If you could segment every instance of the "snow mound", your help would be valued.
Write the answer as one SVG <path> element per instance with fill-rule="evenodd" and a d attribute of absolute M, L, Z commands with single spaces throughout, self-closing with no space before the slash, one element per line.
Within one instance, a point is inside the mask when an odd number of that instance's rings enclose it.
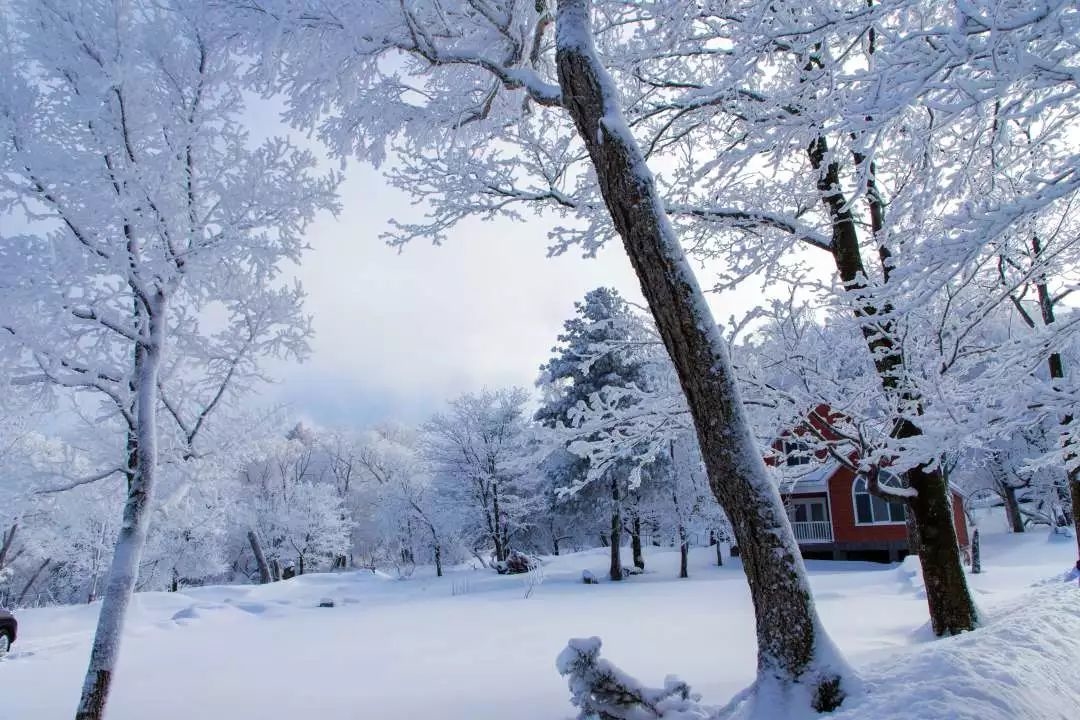
<path fill-rule="evenodd" d="M 971 633 L 919 645 L 863 672 L 867 693 L 850 699 L 833 716 L 836 720 L 876 718 L 895 720 L 922 720 L 926 718 L 948 718 L 952 720 L 1014 720 L 1018 719 L 1073 720 L 1080 705 L 1080 687 L 1075 680 L 1075 669 L 1080 666 L 1080 591 L 1071 585 L 1036 589 L 1019 603 L 997 610 L 983 628 Z"/>

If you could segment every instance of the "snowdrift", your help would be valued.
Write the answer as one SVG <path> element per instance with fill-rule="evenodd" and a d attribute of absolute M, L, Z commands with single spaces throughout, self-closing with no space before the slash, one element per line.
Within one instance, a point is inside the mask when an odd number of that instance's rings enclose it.
<path fill-rule="evenodd" d="M 956 720 L 1072 720 L 1080 714 L 1080 685 L 1075 677 L 1080 664 L 1080 590 L 1075 583 L 1062 583 L 1036 588 L 1026 598 L 992 612 L 977 632 L 916 645 L 863 671 L 866 694 L 850 699 L 832 718 L 847 720 L 887 719 L 892 720 L 925 720 L 930 718 Z"/>

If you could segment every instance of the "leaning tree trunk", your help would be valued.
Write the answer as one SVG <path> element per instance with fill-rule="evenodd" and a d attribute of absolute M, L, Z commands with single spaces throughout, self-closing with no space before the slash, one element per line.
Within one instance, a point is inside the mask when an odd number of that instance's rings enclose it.
<path fill-rule="evenodd" d="M 21 606 L 40 575 L 51 562 L 51 558 L 46 558 L 39 566 L 29 579 L 22 589 L 15 602 L 15 604 Z"/>
<path fill-rule="evenodd" d="M 1024 520 L 1020 510 L 1015 487 L 1005 482 L 1002 487 L 1002 491 L 1008 522 L 1013 533 L 1021 533 L 1025 532 Z"/>
<path fill-rule="evenodd" d="M 159 293 L 154 299 L 154 311 L 148 316 L 149 336 L 138 343 L 135 354 L 137 447 L 135 470 L 129 486 L 122 521 L 104 594 L 82 694 L 75 720 L 102 720 L 117 660 L 127 610 L 137 578 L 139 565 L 145 545 L 156 478 L 157 443 L 156 414 L 158 399 L 157 385 L 163 350 L 165 301 Z"/>
<path fill-rule="evenodd" d="M 264 553 L 261 542 L 256 531 L 253 528 L 248 530 L 247 537 L 256 561 L 260 577 L 260 584 L 269 584 L 272 580 L 271 570 Z"/>
<path fill-rule="evenodd" d="M 666 214 L 643 154 L 627 128 L 614 85 L 592 45 L 589 0 L 559 0 L 557 16 L 557 66 L 563 105 L 569 112 L 588 151 L 609 213 L 627 252 L 680 381 L 693 418 L 712 491 L 732 521 L 754 605 L 758 646 L 758 689 L 775 682 L 783 693 L 798 683 L 805 686 L 812 705 L 821 711 L 836 708 L 844 697 L 843 676 L 848 670 L 821 626 L 811 595 L 802 560 L 776 486 L 770 480 L 744 411 L 725 344 Z"/>
<path fill-rule="evenodd" d="M 639 515 L 635 512 L 632 523 L 631 538 L 631 546 L 634 567 L 644 571 L 645 565 L 643 554 L 641 535 L 641 520 Z"/>
<path fill-rule="evenodd" d="M 907 504 L 909 541 L 912 552 L 917 552 L 924 577 L 931 624 L 936 635 L 953 634 L 974 629 L 977 623 L 977 611 L 969 590 L 959 554 L 957 537 L 952 517 L 948 484 L 939 467 L 928 463 L 909 470 L 905 475 L 908 484 L 917 494 Z M 820 198 L 828 211 L 832 228 L 831 251 L 844 288 L 853 298 L 855 316 L 860 322 L 864 340 L 870 352 L 883 389 L 914 414 L 921 414 L 921 402 L 900 377 L 904 361 L 902 349 L 893 342 L 892 308 L 887 304 L 879 309 L 869 296 L 854 216 L 841 188 L 840 165 L 831 153 L 826 138 L 818 137 L 808 147 L 809 160 L 818 175 L 817 182 Z M 867 176 L 867 196 L 871 204 L 871 227 L 874 237 L 880 239 L 884 233 L 884 203 L 877 188 L 874 167 L 871 162 Z M 892 430 L 892 437 L 901 440 L 923 436 L 921 428 L 907 418 L 901 418 Z M 892 255 L 883 244 L 879 249 L 886 284 L 892 270 Z M 856 155 L 857 163 L 866 159 Z"/>
<path fill-rule="evenodd" d="M 621 502 L 618 473 L 615 469 L 610 471 L 612 500 L 610 535 L 610 557 L 609 578 L 613 581 L 621 581 L 623 577 L 621 562 L 621 543 L 622 525 Z"/>

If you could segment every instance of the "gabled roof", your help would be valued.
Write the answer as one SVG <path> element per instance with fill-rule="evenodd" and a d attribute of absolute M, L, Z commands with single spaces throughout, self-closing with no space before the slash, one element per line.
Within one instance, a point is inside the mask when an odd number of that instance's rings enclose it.
<path fill-rule="evenodd" d="M 827 491 L 829 480 L 840 467 L 840 463 L 834 460 L 829 460 L 825 462 L 813 462 L 807 465 L 793 467 L 781 466 L 783 473 L 780 485 L 781 493 L 788 494 L 819 493 Z"/>

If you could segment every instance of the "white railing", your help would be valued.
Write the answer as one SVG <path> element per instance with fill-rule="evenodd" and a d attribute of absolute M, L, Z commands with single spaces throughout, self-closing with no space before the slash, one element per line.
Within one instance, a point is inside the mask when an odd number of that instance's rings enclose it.
<path fill-rule="evenodd" d="M 810 522 L 793 522 L 792 525 L 797 542 L 807 543 L 824 542 L 832 542 L 833 538 L 831 522 L 827 521 L 812 521 Z"/>

